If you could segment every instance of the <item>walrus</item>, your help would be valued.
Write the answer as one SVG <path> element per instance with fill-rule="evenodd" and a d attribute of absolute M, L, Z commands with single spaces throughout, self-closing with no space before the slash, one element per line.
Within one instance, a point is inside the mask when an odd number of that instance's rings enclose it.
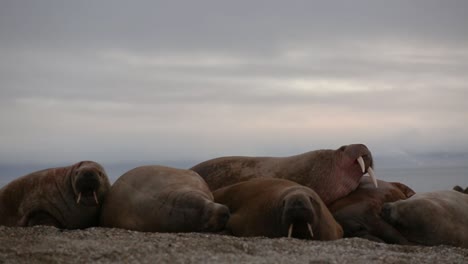
<path fill-rule="evenodd" d="M 382 215 L 383 219 L 393 226 L 409 241 L 418 244 L 433 246 L 442 244 L 468 248 L 468 195 L 452 190 L 434 192 L 418 193 L 408 199 L 384 204 L 382 211 Z"/>
<path fill-rule="evenodd" d="M 468 194 L 468 187 L 464 189 L 460 186 L 457 185 L 453 187 L 453 190 L 463 193 Z"/>
<path fill-rule="evenodd" d="M 373 161 L 371 153 L 365 145 L 361 144 L 355 144 L 340 147 L 336 150 L 320 150 L 312 151 L 298 155 L 287 157 L 243 157 L 239 156 L 227 157 L 222 157 L 206 161 L 194 166 L 190 169 L 201 175 L 205 180 L 212 191 L 216 190 L 222 187 L 230 185 L 257 177 L 266 177 L 281 178 L 290 180 L 313 189 L 322 199 L 326 205 L 337 199 L 345 196 L 357 187 L 361 178 L 366 171 L 373 179 L 375 185 L 377 185 L 373 169 Z"/>
<path fill-rule="evenodd" d="M 0 190 L 0 225 L 11 226 L 21 226 L 48 225 L 66 229 L 80 229 L 97 225 L 99 220 L 99 212 L 101 203 L 110 187 L 108 178 L 102 166 L 94 161 L 83 161 L 66 167 L 51 168 L 31 173 L 12 181 Z"/>
<path fill-rule="evenodd" d="M 192 171 L 173 168 L 162 166 L 150 165 L 135 168 L 123 174 L 112 186 L 106 198 L 102 208 L 100 222 L 101 226 L 119 228 L 147 232 L 216 232 L 223 229 L 229 217 L 229 211 L 226 206 L 215 203 L 211 192 L 203 179 L 196 173 Z"/>
<path fill-rule="evenodd" d="M 288 180 L 272 178 L 256 178 L 221 188 L 213 192 L 215 201 L 228 206 L 231 216 L 226 226 L 226 232 L 236 236 L 248 237 L 252 236 L 279 237 L 289 237 L 319 240 L 332 240 L 341 238 L 343 234 L 342 230 L 318 195 L 311 189 Z"/>
<path fill-rule="evenodd" d="M 384 203 L 396 201 L 409 198 L 416 193 L 413 190 L 404 184 L 396 182 L 386 182 L 378 179 L 378 188 L 375 188 L 372 182 L 368 177 L 362 178 L 358 187 L 348 195 L 333 202 L 328 207 L 336 220 L 342 227 L 344 231 L 344 237 L 359 237 L 374 241 L 396 244 L 409 244 L 405 237 L 398 232 L 395 228 L 383 220 L 380 216 L 381 209 Z"/>

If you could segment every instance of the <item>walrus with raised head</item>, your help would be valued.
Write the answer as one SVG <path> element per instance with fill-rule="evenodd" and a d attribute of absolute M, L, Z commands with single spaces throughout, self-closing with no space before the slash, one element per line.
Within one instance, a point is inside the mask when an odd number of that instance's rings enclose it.
<path fill-rule="evenodd" d="M 408 244 L 406 238 L 402 235 L 392 226 L 383 220 L 380 215 L 381 209 L 384 203 L 406 199 L 415 194 L 413 190 L 401 183 L 378 180 L 378 188 L 376 188 L 368 177 L 364 177 L 361 181 L 357 189 L 352 192 L 348 195 L 333 202 L 328 207 L 336 220 L 342 227 L 344 231 L 344 237 L 359 237 L 368 239 L 373 241 L 400 244 Z"/>
<path fill-rule="evenodd" d="M 432 246 L 442 244 L 468 248 L 468 195 L 454 190 L 432 192 L 418 193 L 408 199 L 384 204 L 382 211 L 382 215 L 383 219 L 396 228 L 408 241 L 419 244 Z"/>
<path fill-rule="evenodd" d="M 453 190 L 463 193 L 468 194 L 468 187 L 467 187 L 464 189 L 460 186 L 457 185 L 453 187 Z"/>
<path fill-rule="evenodd" d="M 109 180 L 102 166 L 95 162 L 89 161 L 83 161 L 70 166 L 47 169 L 31 173 L 15 180 L 0 189 L 0 225 L 15 226 L 49 225 L 67 229 L 79 229 L 98 225 L 100 205 L 110 187 Z"/>
<path fill-rule="evenodd" d="M 227 205 L 232 214 L 226 226 L 227 232 L 237 236 L 292 237 L 319 240 L 332 240 L 341 238 L 343 234 L 341 227 L 335 220 L 325 205 L 317 194 L 309 188 L 288 180 L 272 178 L 257 178 L 218 189 L 213 194 L 216 202 Z"/>
<path fill-rule="evenodd" d="M 131 170 L 123 174 L 112 186 L 103 205 L 100 221 L 101 226 L 112 227 L 148 232 L 215 232 L 223 229 L 229 217 L 229 211 L 226 206 L 215 203 L 211 192 L 203 179 L 196 173 L 192 171 L 160 166 L 142 166 Z"/>
<path fill-rule="evenodd" d="M 308 187 L 313 189 L 322 199 L 326 205 L 337 199 L 345 196 L 352 191 L 358 186 L 360 180 L 364 173 L 368 172 L 377 187 L 373 169 L 373 161 L 371 153 L 365 145 L 361 144 L 354 144 L 340 147 L 336 150 L 318 150 L 288 157 L 242 157 L 238 156 L 217 158 L 203 162 L 191 168 L 203 177 L 212 191 L 216 190 L 222 187 L 230 185 L 257 177 L 269 177 L 287 179 Z"/>

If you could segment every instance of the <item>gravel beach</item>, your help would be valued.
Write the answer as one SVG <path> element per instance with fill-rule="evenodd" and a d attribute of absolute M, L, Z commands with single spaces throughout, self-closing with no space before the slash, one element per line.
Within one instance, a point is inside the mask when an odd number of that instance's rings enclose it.
<path fill-rule="evenodd" d="M 109 263 L 113 262 L 136 263 L 468 263 L 468 249 L 445 246 L 430 247 L 416 246 L 402 246 L 377 243 L 358 238 L 344 239 L 329 242 L 301 240 L 284 238 L 272 239 L 260 237 L 252 238 L 240 238 L 216 234 L 182 233 L 171 234 L 165 233 L 145 233 L 118 229 L 100 228 L 91 228 L 83 230 L 62 230 L 51 227 L 40 226 L 28 228 L 20 228 L 0 227 L 0 263 Z"/>

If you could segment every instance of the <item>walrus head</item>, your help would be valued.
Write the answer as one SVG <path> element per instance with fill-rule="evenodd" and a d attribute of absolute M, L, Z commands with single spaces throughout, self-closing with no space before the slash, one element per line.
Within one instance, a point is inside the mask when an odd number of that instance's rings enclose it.
<path fill-rule="evenodd" d="M 361 144 L 354 144 L 350 145 L 342 146 L 338 149 L 338 161 L 336 165 L 341 169 L 337 172 L 345 171 L 349 173 L 348 178 L 356 178 L 360 179 L 362 175 L 368 173 L 371 178 L 373 183 L 376 188 L 378 185 L 373 169 L 374 164 L 371 152 L 369 150 L 365 145 Z"/>
<path fill-rule="evenodd" d="M 380 214 L 383 203 L 392 202 L 407 198 L 415 194 L 413 190 L 404 184 L 396 182 L 386 182 L 378 179 L 378 189 L 373 185 L 372 180 L 368 177 L 364 177 L 361 181 L 357 189 L 348 195 L 342 198 L 337 200 L 328 206 L 335 219 L 342 227 L 344 231 L 344 237 L 361 237 L 370 240 L 380 242 L 403 244 L 409 243 L 396 229 L 387 223 L 381 218 Z"/>
<path fill-rule="evenodd" d="M 311 239 L 314 238 L 313 226 L 314 228 L 318 220 L 316 212 L 311 202 L 311 198 L 306 195 L 302 193 L 293 193 L 295 192 L 285 195 L 283 200 L 281 222 L 282 229 L 284 229 L 284 233 L 287 233 L 288 238 L 292 237 L 299 238 L 307 238 Z"/>
<path fill-rule="evenodd" d="M 336 150 L 323 150 L 323 154 L 322 154 L 324 160 L 331 158 L 330 163 L 331 167 L 323 166 L 322 176 L 315 180 L 320 183 L 311 184 L 313 188 L 327 205 L 335 200 L 345 196 L 357 188 L 362 177 L 367 173 L 370 177 L 374 186 L 379 187 L 373 170 L 374 162 L 370 151 L 364 144 L 352 144 L 348 145 L 342 146 Z M 316 155 L 321 155 L 319 150 Z M 313 165 L 320 168 L 320 162 L 319 165 Z M 317 174 L 318 170 L 313 172 Z"/>
<path fill-rule="evenodd" d="M 200 232 L 217 232 L 223 230 L 230 216 L 229 208 L 224 205 L 213 202 L 213 198 L 210 193 L 206 193 L 201 191 L 181 188 L 174 192 L 172 192 L 172 197 L 171 197 L 165 201 L 164 211 L 159 212 L 160 216 L 164 214 L 168 216 L 160 219 L 165 231 L 170 232 L 191 232 L 195 231 Z"/>
<path fill-rule="evenodd" d="M 81 204 L 87 206 L 95 206 L 99 205 L 110 186 L 107 176 L 103 168 L 98 164 L 94 162 L 90 161 L 82 161 L 74 166 L 71 173 L 72 188 L 76 196 L 76 203 Z"/>
<path fill-rule="evenodd" d="M 202 218 L 202 232 L 216 232 L 220 231 L 224 229 L 230 217 L 230 213 L 228 207 L 224 205 L 212 202 L 208 202 L 205 206 L 203 211 Z"/>
<path fill-rule="evenodd" d="M 460 186 L 457 185 L 453 187 L 453 190 L 463 193 L 468 194 L 468 187 L 467 187 L 464 189 Z"/>
<path fill-rule="evenodd" d="M 424 241 L 419 240 L 419 234 L 432 234 L 437 226 L 436 224 L 433 225 L 427 224 L 431 214 L 434 214 L 435 210 L 433 210 L 434 205 L 421 199 L 416 199 L 409 203 L 405 200 L 396 201 L 396 202 L 385 203 L 382 207 L 381 215 L 382 219 L 399 231 L 409 242 L 424 243 Z M 419 217 L 410 217 L 411 214 L 419 215 Z"/>
<path fill-rule="evenodd" d="M 322 150 L 317 150 L 287 158 L 288 168 L 293 168 L 286 171 L 282 171 L 280 177 L 287 178 L 281 175 L 287 175 L 288 179 L 309 187 L 315 191 L 327 205 L 334 201 L 347 195 L 358 187 L 360 180 L 367 172 L 376 188 L 378 184 L 373 171 L 374 162 L 370 151 L 364 144 L 352 144 L 343 146 L 335 150 L 326 149 Z M 291 177 L 291 169 L 294 173 Z"/>

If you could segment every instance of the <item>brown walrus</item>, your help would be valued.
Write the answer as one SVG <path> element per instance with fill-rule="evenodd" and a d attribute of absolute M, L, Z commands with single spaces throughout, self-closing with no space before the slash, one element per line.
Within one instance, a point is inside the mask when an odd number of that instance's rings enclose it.
<path fill-rule="evenodd" d="M 457 185 L 453 187 L 453 190 L 463 193 L 468 194 L 468 187 L 464 189 L 460 186 Z"/>
<path fill-rule="evenodd" d="M 109 180 L 102 166 L 95 162 L 89 161 L 83 161 L 70 166 L 47 169 L 31 173 L 15 180 L 0 189 L 0 225 L 13 226 L 51 225 L 59 228 L 72 229 L 84 228 L 98 225 L 100 204 L 110 187 Z"/>
<path fill-rule="evenodd" d="M 383 219 L 396 228 L 408 241 L 419 244 L 432 246 L 443 244 L 468 248 L 468 195 L 452 190 L 422 193 L 418 193 L 408 199 L 384 204 L 382 211 L 382 215 Z"/>
<path fill-rule="evenodd" d="M 112 186 L 106 198 L 102 208 L 100 222 L 101 226 L 122 228 L 132 230 L 150 232 L 215 232 L 223 229 L 229 217 L 229 211 L 226 206 L 213 202 L 213 196 L 205 182 L 198 174 L 192 171 L 159 166 L 142 166 L 131 170 L 122 175 Z"/>
<path fill-rule="evenodd" d="M 308 187 L 313 189 L 322 199 L 326 205 L 337 199 L 345 196 L 357 187 L 362 176 L 367 171 L 374 181 L 377 187 L 373 170 L 373 161 L 371 153 L 365 145 L 359 144 L 350 145 L 343 146 L 336 150 L 318 150 L 288 157 L 223 157 L 210 160 L 201 163 L 191 168 L 203 177 L 212 191 L 216 190 L 222 187 L 230 185 L 257 177 L 270 177 L 287 179 Z"/>
<path fill-rule="evenodd" d="M 231 216 L 226 226 L 226 230 L 236 236 L 254 236 L 307 238 L 317 240 L 331 240 L 340 238 L 344 235 L 342 230 L 318 195 L 311 189 L 288 180 L 272 178 L 256 178 L 219 189 L 213 193 L 216 202 L 227 205 L 231 212 Z"/>
<path fill-rule="evenodd" d="M 328 207 L 336 220 L 342 227 L 344 231 L 344 237 L 360 237 L 379 242 L 402 244 L 408 244 L 408 241 L 392 226 L 383 220 L 380 216 L 381 209 L 384 203 L 405 199 L 415 194 L 409 187 L 403 184 L 395 182 L 387 182 L 378 180 L 378 188 L 375 188 L 371 180 L 367 176 L 361 180 L 358 188 L 348 195 L 335 201 Z"/>

